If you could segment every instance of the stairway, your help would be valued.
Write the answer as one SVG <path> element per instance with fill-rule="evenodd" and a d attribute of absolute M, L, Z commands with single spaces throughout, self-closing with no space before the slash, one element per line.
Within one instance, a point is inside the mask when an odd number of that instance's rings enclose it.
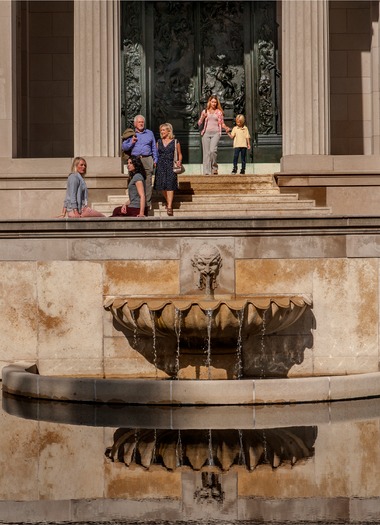
<path fill-rule="evenodd" d="M 262 174 L 258 175 L 216 175 L 212 176 L 194 175 L 178 175 L 179 190 L 175 194 L 173 210 L 175 217 L 211 217 L 234 216 L 239 217 L 262 216 L 325 216 L 331 214 L 331 209 L 327 207 L 317 207 L 314 200 L 299 200 L 298 194 L 281 194 L 272 174 Z M 126 201 L 126 195 L 110 195 L 107 202 L 94 202 L 93 207 L 108 216 L 112 213 L 114 207 L 121 205 Z M 166 209 L 163 203 L 163 198 L 158 192 L 154 192 L 152 215 L 156 217 L 167 217 Z"/>

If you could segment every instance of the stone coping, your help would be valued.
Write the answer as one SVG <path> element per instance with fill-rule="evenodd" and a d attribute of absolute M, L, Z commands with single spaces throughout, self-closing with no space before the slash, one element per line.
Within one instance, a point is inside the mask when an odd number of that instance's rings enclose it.
<path fill-rule="evenodd" d="M 279 405 L 219 406 L 153 406 L 67 402 L 28 398 L 3 392 L 2 409 L 10 415 L 24 419 L 62 424 L 97 427 L 127 427 L 147 429 L 191 430 L 196 429 L 217 430 L 242 429 L 272 429 L 292 427 L 329 425 L 344 422 L 380 419 L 380 398 L 355 399 L 343 401 L 312 403 L 296 403 Z"/>
<path fill-rule="evenodd" d="M 344 172 L 318 171 L 314 172 L 310 171 L 287 171 L 274 173 L 274 178 L 279 187 L 291 186 L 298 187 L 302 186 L 311 187 L 315 186 L 330 187 L 353 187 L 357 186 L 361 187 L 372 186 L 379 186 L 380 176 L 379 172 Z"/>
<path fill-rule="evenodd" d="M 143 524 L 169 523 L 173 525 L 182 525 L 186 523 L 197 523 L 227 525 L 233 524 L 251 525 L 255 523 L 272 523 L 292 525 L 307 524 L 313 525 L 322 524 L 360 524 L 379 523 L 380 515 L 380 497 L 352 497 L 348 496 L 332 497 L 299 497 L 269 498 L 253 496 L 238 498 L 235 505 L 230 505 L 227 511 L 224 505 L 213 506 L 213 518 L 200 517 L 201 509 L 196 505 L 191 506 L 181 498 L 99 498 L 14 501 L 0 501 L 0 522 L 6 525 L 23 523 L 76 524 L 90 525 L 95 523 L 109 525 Z"/>
<path fill-rule="evenodd" d="M 112 217 L 85 219 L 50 219 L 28 220 L 17 219 L 9 220 L 0 220 L 0 238 L 32 238 L 70 235 L 91 237 L 96 236 L 118 237 L 136 236 L 137 233 L 144 234 L 148 232 L 172 235 L 175 232 L 206 231 L 208 235 L 229 234 L 237 235 L 258 234 L 309 234 L 314 232 L 331 234 L 337 232 L 348 235 L 366 232 L 370 234 L 379 233 L 380 229 L 380 216 L 347 215 L 341 216 L 316 217 L 312 215 L 303 217 L 287 216 L 275 217 L 271 216 L 249 217 L 228 216 L 224 217 L 191 217 L 187 218 L 171 217 L 120 218 Z"/>
<path fill-rule="evenodd" d="M 39 375 L 37 366 L 27 367 L 14 364 L 4 367 L 2 374 L 3 391 L 10 394 L 32 398 L 59 401 L 72 401 L 88 403 L 155 406 L 219 406 L 283 404 L 322 402 L 367 398 L 380 396 L 380 372 L 340 376 L 329 376 L 302 378 L 225 380 L 169 380 L 50 376 Z"/>

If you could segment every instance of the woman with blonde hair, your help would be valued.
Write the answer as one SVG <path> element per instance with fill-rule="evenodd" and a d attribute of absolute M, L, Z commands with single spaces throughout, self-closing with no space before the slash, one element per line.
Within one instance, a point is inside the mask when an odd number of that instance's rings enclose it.
<path fill-rule="evenodd" d="M 181 167 L 182 163 L 182 156 L 180 144 L 175 138 L 173 132 L 173 126 L 169 123 L 160 124 L 160 138 L 157 143 L 158 157 L 155 176 L 154 187 L 156 190 L 161 191 L 165 199 L 167 212 L 169 216 L 173 216 L 173 205 L 174 193 L 178 188 L 177 174 L 173 171 L 175 152 L 177 155 L 177 167 Z"/>
<path fill-rule="evenodd" d="M 66 195 L 61 215 L 58 217 L 79 218 L 105 217 L 105 215 L 93 209 L 88 206 L 88 189 L 84 179 L 87 169 L 87 161 L 82 157 L 79 156 L 74 158 L 71 169 L 71 172 L 68 177 L 67 184 Z"/>
<path fill-rule="evenodd" d="M 206 108 L 202 112 L 198 122 L 198 126 L 203 126 L 201 133 L 202 137 L 203 163 L 203 174 L 208 175 L 212 174 L 214 175 L 218 174 L 217 155 L 217 148 L 223 128 L 227 133 L 231 130 L 224 122 L 224 114 L 219 100 L 216 95 L 211 95 L 208 100 Z"/>

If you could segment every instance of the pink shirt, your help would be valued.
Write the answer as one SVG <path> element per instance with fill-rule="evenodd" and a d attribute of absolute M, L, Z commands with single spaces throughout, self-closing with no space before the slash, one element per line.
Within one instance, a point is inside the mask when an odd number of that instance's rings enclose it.
<path fill-rule="evenodd" d="M 203 135 L 206 131 L 214 131 L 209 129 L 208 130 L 209 116 L 214 114 L 217 118 L 217 130 L 221 135 L 222 131 L 222 126 L 224 122 L 223 112 L 218 109 L 216 109 L 214 113 L 209 113 L 207 110 L 207 115 L 204 121 L 204 125 L 200 135 Z M 202 123 L 202 118 L 201 116 L 198 122 L 199 127 Z"/>

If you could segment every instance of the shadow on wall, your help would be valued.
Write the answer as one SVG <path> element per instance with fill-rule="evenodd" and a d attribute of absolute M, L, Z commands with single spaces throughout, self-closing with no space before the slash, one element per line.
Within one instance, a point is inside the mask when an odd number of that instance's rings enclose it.
<path fill-rule="evenodd" d="M 268 334 L 265 333 L 265 325 L 260 334 L 246 335 L 240 333 L 237 327 L 235 335 L 215 343 L 206 330 L 195 337 L 188 337 L 181 339 L 181 334 L 166 333 L 165 337 L 161 337 L 157 334 L 143 336 L 137 333 L 133 334 L 113 319 L 113 326 L 115 330 L 122 333 L 128 342 L 129 346 L 141 354 L 158 371 L 162 372 L 171 378 L 182 379 L 214 379 L 285 378 L 293 366 L 303 364 L 305 349 L 313 347 L 313 338 L 312 331 L 315 327 L 315 318 L 311 308 L 307 307 L 301 317 L 290 326 L 281 331 Z"/>

